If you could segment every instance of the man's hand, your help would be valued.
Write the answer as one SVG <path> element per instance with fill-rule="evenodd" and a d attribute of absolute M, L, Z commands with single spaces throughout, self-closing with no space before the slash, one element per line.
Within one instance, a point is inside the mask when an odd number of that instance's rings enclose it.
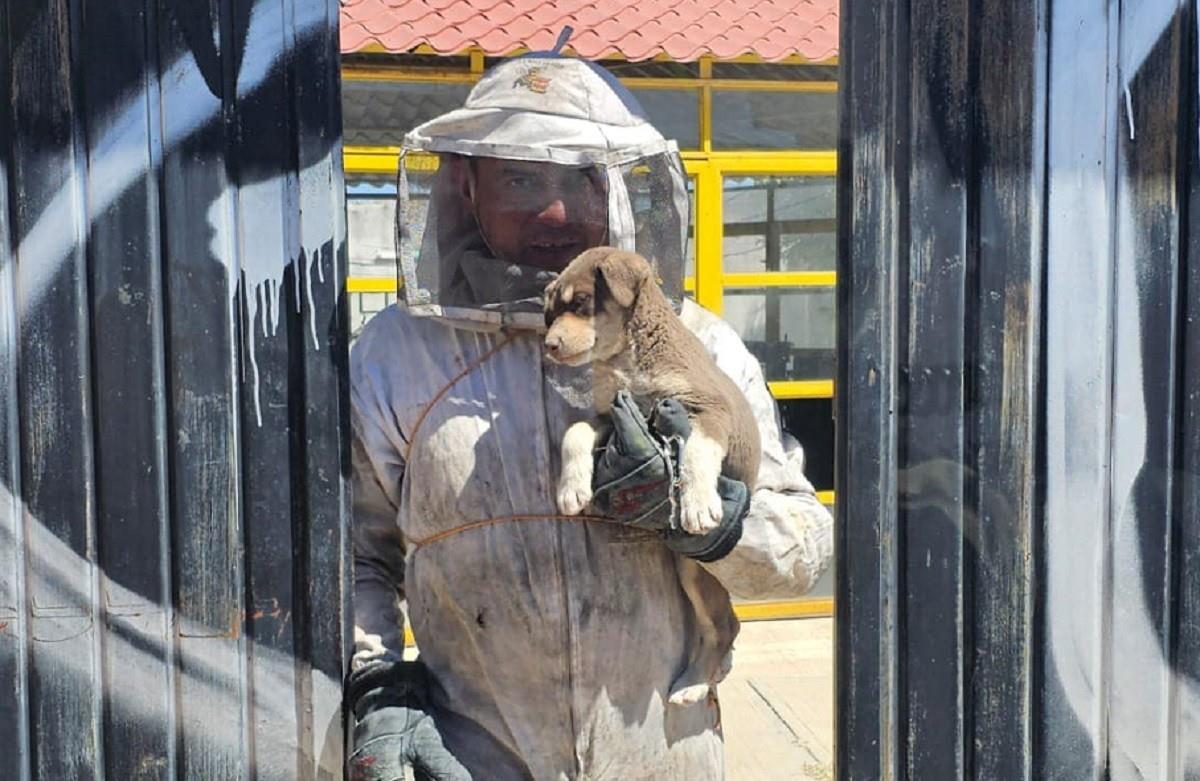
<path fill-rule="evenodd" d="M 445 747 L 434 720 L 427 710 L 427 674 L 421 662 L 398 662 L 376 661 L 352 672 L 347 684 L 345 696 L 352 706 L 356 721 L 350 765 L 350 781 L 398 781 L 405 778 L 404 767 L 412 768 L 418 781 L 470 781 L 471 774 Z"/>
<path fill-rule="evenodd" d="M 595 455 L 592 506 L 601 513 L 634 526 L 660 532 L 672 527 L 678 455 L 688 431 L 667 438 L 652 429 L 628 393 L 623 391 L 615 397 L 610 414 L 611 428 L 607 440 L 598 445 Z"/>
<path fill-rule="evenodd" d="M 617 393 L 611 412 L 611 433 L 596 451 L 592 505 L 600 513 L 638 527 L 659 532 L 670 548 L 704 562 L 717 560 L 729 552 L 741 537 L 741 521 L 749 509 L 749 495 L 744 483 L 721 476 L 717 483 L 724 511 L 719 527 L 704 535 L 689 535 L 680 528 L 678 513 L 679 465 L 683 445 L 690 433 L 690 424 L 685 408 L 675 399 L 665 399 L 657 404 L 648 423 L 627 391 Z"/>

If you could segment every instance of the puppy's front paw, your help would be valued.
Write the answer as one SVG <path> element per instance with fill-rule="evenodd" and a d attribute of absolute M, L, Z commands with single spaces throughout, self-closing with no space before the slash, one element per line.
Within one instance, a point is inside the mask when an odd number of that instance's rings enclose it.
<path fill-rule="evenodd" d="M 681 527 L 690 534 L 705 534 L 718 527 L 723 515 L 722 503 L 715 486 L 701 486 L 691 483 L 684 486 L 681 497 Z"/>
<path fill-rule="evenodd" d="M 562 514 L 572 516 L 580 514 L 590 503 L 593 496 L 590 472 L 585 474 L 580 470 L 566 472 L 559 481 L 557 500 L 559 510 Z"/>

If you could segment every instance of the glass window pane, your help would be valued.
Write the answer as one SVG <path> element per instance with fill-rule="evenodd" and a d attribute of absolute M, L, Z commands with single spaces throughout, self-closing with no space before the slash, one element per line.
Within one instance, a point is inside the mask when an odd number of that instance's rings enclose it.
<path fill-rule="evenodd" d="M 379 195 L 352 194 L 347 190 L 347 240 L 350 276 L 396 277 L 394 232 L 393 225 L 395 210 L 394 187 L 390 192 Z"/>
<path fill-rule="evenodd" d="M 836 149 L 838 96 L 836 92 L 788 92 L 714 89 L 712 99 L 713 149 Z"/>
<path fill-rule="evenodd" d="M 836 263 L 836 179 L 831 177 L 793 176 L 766 176 L 748 177 L 726 176 L 723 181 L 723 268 L 724 272 L 751 273 L 770 271 L 833 271 Z"/>
<path fill-rule="evenodd" d="M 347 225 L 347 244 L 349 260 L 349 275 L 353 277 L 383 277 L 396 279 L 397 273 L 394 218 L 396 206 L 396 191 L 394 178 L 390 176 L 347 176 L 346 191 Z M 426 165 L 408 166 L 409 199 L 406 224 L 403 228 L 401 247 L 406 256 L 415 257 L 422 238 L 430 194 L 436 167 Z"/>
<path fill-rule="evenodd" d="M 676 140 L 681 149 L 699 149 L 699 91 L 695 89 L 632 89 L 650 121 L 666 138 Z"/>
<path fill-rule="evenodd" d="M 349 261 L 349 276 L 353 278 L 376 277 L 392 280 L 396 278 L 395 252 L 392 226 L 395 212 L 395 186 L 393 176 L 348 176 L 346 184 L 347 224 L 347 242 Z M 351 339 L 355 339 L 370 318 L 395 300 L 395 294 L 350 292 L 348 296 Z"/>
<path fill-rule="evenodd" d="M 759 359 L 768 380 L 828 380 L 834 377 L 835 316 L 834 288 L 766 288 L 762 289 L 725 290 L 723 318 L 734 327 L 752 353 Z"/>
<path fill-rule="evenodd" d="M 344 141 L 345 145 L 399 146 L 405 133 L 426 121 L 463 105 L 473 85 L 457 83 L 412 83 L 345 80 L 342 85 Z"/>

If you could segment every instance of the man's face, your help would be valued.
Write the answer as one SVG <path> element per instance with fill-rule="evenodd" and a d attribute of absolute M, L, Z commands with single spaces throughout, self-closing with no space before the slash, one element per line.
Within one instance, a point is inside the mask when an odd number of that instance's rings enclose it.
<path fill-rule="evenodd" d="M 476 184 L 474 202 L 476 216 L 492 250 L 504 261 L 559 271 L 584 250 L 604 244 L 607 233 L 607 197 L 603 178 L 595 168 L 574 168 L 548 163 L 479 158 L 474 161 Z"/>

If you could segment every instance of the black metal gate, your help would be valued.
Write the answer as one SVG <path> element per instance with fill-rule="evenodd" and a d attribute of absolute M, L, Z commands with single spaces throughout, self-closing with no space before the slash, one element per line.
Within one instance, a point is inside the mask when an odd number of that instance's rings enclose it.
<path fill-rule="evenodd" d="M 841 778 L 1172 779 L 1200 777 L 1200 141 L 1196 2 L 912 0 L 900 3 L 843 3 L 839 396 L 838 758 Z"/>
<path fill-rule="evenodd" d="M 0 779 L 300 779 L 340 776 L 343 735 L 340 688 L 346 651 L 347 499 L 344 477 L 346 326 L 340 293 L 345 272 L 336 3 L 331 0 L 4 0 L 0 5 L 0 81 L 7 89 L 0 111 L 0 653 Z"/>

